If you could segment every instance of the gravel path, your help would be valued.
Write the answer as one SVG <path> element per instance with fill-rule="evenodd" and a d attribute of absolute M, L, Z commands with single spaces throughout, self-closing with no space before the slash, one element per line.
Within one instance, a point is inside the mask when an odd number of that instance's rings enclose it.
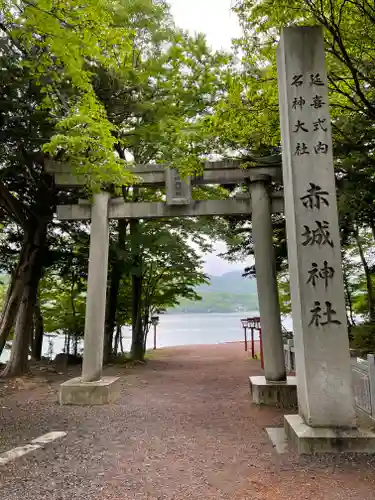
<path fill-rule="evenodd" d="M 60 407 L 55 403 L 57 383 L 39 385 L 17 392 L 0 400 L 0 419 L 1 427 L 0 452 L 51 431 L 67 431 L 66 437 L 0 468 L 0 500 L 138 500 L 305 500 L 375 499 L 375 460 L 370 457 L 339 457 L 299 458 L 293 452 L 278 456 L 268 439 L 263 427 L 282 425 L 282 411 L 255 407 L 249 403 L 248 375 L 259 373 L 259 362 L 247 360 L 241 344 L 222 345 L 167 349 L 158 351 L 157 359 L 151 360 L 146 367 L 120 370 L 123 377 L 123 391 L 121 401 L 116 405 L 94 408 Z M 119 370 L 112 368 L 109 374 Z"/>

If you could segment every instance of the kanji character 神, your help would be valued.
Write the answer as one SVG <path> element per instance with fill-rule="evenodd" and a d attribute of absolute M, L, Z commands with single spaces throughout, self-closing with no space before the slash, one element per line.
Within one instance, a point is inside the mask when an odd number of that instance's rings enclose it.
<path fill-rule="evenodd" d="M 335 271 L 333 267 L 329 266 L 327 261 L 324 261 L 323 266 L 319 273 L 320 278 L 324 279 L 325 283 L 325 288 L 329 287 L 328 286 L 328 281 L 334 277 Z"/>
<path fill-rule="evenodd" d="M 295 97 L 293 100 L 292 104 L 292 108 L 296 110 L 298 107 L 302 110 L 306 102 L 304 98 L 302 97 Z"/>
<path fill-rule="evenodd" d="M 312 262 L 311 268 L 308 272 L 309 277 L 306 283 L 307 284 L 311 283 L 314 288 L 320 279 L 324 280 L 325 284 L 325 288 L 328 288 L 328 284 L 329 280 L 333 278 L 335 272 L 333 268 L 329 266 L 327 261 L 324 261 L 322 269 L 321 270 L 316 262 Z"/>

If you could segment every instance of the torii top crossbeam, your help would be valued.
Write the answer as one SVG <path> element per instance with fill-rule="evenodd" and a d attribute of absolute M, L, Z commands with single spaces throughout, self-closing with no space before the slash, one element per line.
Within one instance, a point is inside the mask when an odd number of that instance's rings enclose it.
<path fill-rule="evenodd" d="M 112 198 L 109 202 L 108 216 L 110 219 L 131 218 L 149 219 L 153 218 L 226 215 L 251 215 L 251 201 L 250 196 L 220 200 L 192 200 L 191 193 L 191 187 L 195 185 L 215 184 L 222 185 L 239 184 L 258 177 L 267 178 L 279 183 L 281 182 L 281 165 L 280 156 L 277 155 L 246 163 L 241 159 L 228 159 L 204 163 L 202 173 L 186 178 L 182 180 L 176 170 L 160 164 L 136 165 L 128 170 L 139 178 L 139 185 L 151 188 L 166 187 L 166 202 L 126 202 L 121 198 Z M 69 164 L 50 161 L 47 165 L 47 171 L 54 175 L 56 185 L 65 188 L 85 185 L 86 179 L 84 175 L 73 174 Z M 91 205 L 87 202 L 83 201 L 78 204 L 58 206 L 57 211 L 58 218 L 64 220 L 86 220 L 91 218 Z M 283 194 L 280 190 L 272 196 L 272 212 L 283 212 Z"/>

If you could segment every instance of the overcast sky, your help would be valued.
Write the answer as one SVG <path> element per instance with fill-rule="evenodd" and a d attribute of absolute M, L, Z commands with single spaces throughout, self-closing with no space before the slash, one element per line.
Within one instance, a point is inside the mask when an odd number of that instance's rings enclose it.
<path fill-rule="evenodd" d="M 209 44 L 216 49 L 230 49 L 231 45 L 231 39 L 240 35 L 240 29 L 237 20 L 237 16 L 231 10 L 231 5 L 234 0 L 168 0 L 171 6 L 172 14 L 177 25 L 188 30 L 192 33 L 197 32 L 205 33 Z"/>
<path fill-rule="evenodd" d="M 173 17 L 177 26 L 189 31 L 193 34 L 197 32 L 201 32 L 205 34 L 208 42 L 211 47 L 218 50 L 223 49 L 230 50 L 231 46 L 231 40 L 241 34 L 236 15 L 230 9 L 233 0 L 169 0 Z M 219 275 L 232 270 L 243 270 L 245 263 L 231 264 L 220 258 L 215 255 L 225 251 L 225 244 L 218 244 L 216 250 L 213 254 L 205 256 L 205 264 L 204 269 L 207 274 Z"/>

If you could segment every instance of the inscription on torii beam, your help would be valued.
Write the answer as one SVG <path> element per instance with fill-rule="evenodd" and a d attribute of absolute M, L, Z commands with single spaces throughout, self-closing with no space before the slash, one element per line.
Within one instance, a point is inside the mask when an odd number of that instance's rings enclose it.
<path fill-rule="evenodd" d="M 178 171 L 172 168 L 168 168 L 165 173 L 166 187 L 166 191 L 167 205 L 175 205 L 179 206 L 184 205 L 189 205 L 192 199 L 192 195 L 191 180 L 189 176 L 184 179 L 182 179 Z"/>

